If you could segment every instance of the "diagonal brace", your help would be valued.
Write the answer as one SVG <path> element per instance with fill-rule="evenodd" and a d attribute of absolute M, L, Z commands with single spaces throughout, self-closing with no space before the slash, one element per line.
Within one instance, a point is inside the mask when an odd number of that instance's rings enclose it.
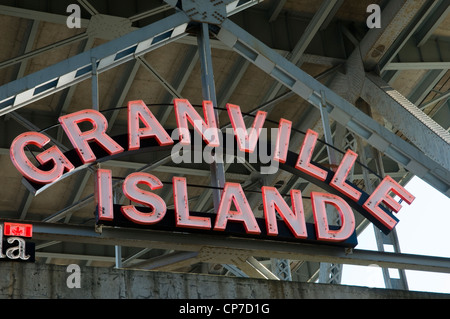
<path fill-rule="evenodd" d="M 280 82 L 285 86 L 316 107 L 322 107 L 322 95 L 326 103 L 326 110 L 333 119 L 368 142 L 414 174 L 419 176 L 431 185 L 446 195 L 450 197 L 450 172 L 441 165 L 415 147 L 388 130 L 327 87 L 293 64 L 228 19 L 221 24 L 222 28 L 215 34 L 218 39 Z"/>
<path fill-rule="evenodd" d="M 84 80 L 92 77 L 92 57 L 96 58 L 97 73 L 100 73 L 147 53 L 161 46 L 184 36 L 189 19 L 183 12 L 179 12 L 166 18 L 87 51 L 15 81 L 11 82 L 0 87 L 0 116 L 8 113 Z"/>

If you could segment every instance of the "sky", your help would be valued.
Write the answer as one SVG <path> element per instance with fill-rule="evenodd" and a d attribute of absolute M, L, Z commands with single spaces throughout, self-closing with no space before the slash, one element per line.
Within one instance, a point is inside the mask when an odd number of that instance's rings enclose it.
<path fill-rule="evenodd" d="M 436 256 L 450 258 L 450 240 L 448 236 L 450 221 L 450 199 L 415 176 L 405 187 L 408 191 L 416 197 L 415 201 L 410 205 L 403 203 L 402 208 L 397 215 L 399 222 L 396 227 L 401 253 Z M 445 293 L 450 293 L 450 274 L 406 270 L 406 274 L 409 290 Z M 382 272 L 380 267 L 372 267 L 344 265 L 342 276 L 342 284 L 348 285 L 385 288 Z M 358 238 L 358 245 L 355 249 L 377 250 L 375 235 L 371 224 Z M 398 270 L 390 270 L 390 275 L 398 278 Z"/>

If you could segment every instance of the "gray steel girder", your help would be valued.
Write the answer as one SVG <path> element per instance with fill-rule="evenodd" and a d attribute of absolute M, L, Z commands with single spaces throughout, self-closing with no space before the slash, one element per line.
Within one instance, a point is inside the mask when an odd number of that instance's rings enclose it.
<path fill-rule="evenodd" d="M 133 229 L 103 227 L 100 233 L 95 231 L 92 226 L 74 225 L 33 221 L 33 238 L 37 240 L 58 241 L 112 245 L 147 248 L 152 247 L 160 249 L 170 249 L 189 252 L 197 252 L 206 247 L 218 249 L 231 249 L 237 252 L 245 250 L 247 255 L 253 256 L 321 262 L 328 262 L 340 264 L 368 265 L 376 265 L 387 268 L 406 269 L 435 272 L 450 273 L 450 259 L 441 257 L 391 253 L 374 251 L 360 250 L 355 249 L 351 253 L 341 248 L 331 247 L 324 245 L 314 245 L 271 241 L 264 242 L 247 239 L 217 236 L 209 236 L 181 233 L 168 233 L 156 231 Z"/>
<path fill-rule="evenodd" d="M 450 173 L 447 166 L 436 160 L 436 156 L 432 157 L 411 145 L 380 125 L 337 94 L 317 81 L 229 20 L 225 18 L 217 35 L 220 40 L 309 102 L 317 107 L 321 106 L 321 99 L 324 95 L 327 105 L 327 111 L 332 118 L 363 138 L 414 174 L 422 178 L 446 195 L 450 197 Z M 169 17 L 100 46 L 18 80 L 12 82 L 0 87 L 0 116 L 85 79 L 91 76 L 92 56 L 96 58 L 98 72 L 104 71 L 134 58 L 184 35 L 187 24 L 191 19 L 183 12 L 179 12 Z M 260 1 L 228 1 L 226 12 L 228 16 L 246 6 L 255 4 Z"/>
<path fill-rule="evenodd" d="M 398 129 L 407 136 L 409 140 L 413 143 L 432 159 L 448 171 L 450 171 L 450 133 L 444 129 L 407 99 L 396 90 L 392 88 L 380 78 L 372 74 L 367 74 L 361 97 L 379 112 Z"/>
<path fill-rule="evenodd" d="M 450 197 L 450 171 L 415 147 L 388 130 L 327 87 L 319 82 L 231 21 L 227 19 L 221 24 L 222 28 L 217 32 L 216 37 L 231 48 L 280 82 L 288 88 L 318 108 L 321 107 L 322 95 L 325 99 L 327 111 L 334 120 L 343 125 L 379 150 L 414 174 L 421 177 L 431 185 L 446 195 Z"/>
<path fill-rule="evenodd" d="M 0 116 L 22 107 L 37 100 L 80 82 L 92 76 L 92 58 L 97 62 L 97 72 L 100 73 L 151 51 L 184 35 L 189 19 L 182 11 L 171 16 L 87 51 L 17 80 L 6 84 L 0 87 Z"/>

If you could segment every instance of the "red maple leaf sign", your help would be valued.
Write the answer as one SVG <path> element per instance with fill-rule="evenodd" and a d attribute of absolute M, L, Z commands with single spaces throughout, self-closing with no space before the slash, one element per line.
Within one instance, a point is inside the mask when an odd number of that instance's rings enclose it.
<path fill-rule="evenodd" d="M 28 237 L 32 237 L 32 226 L 31 224 L 27 224 L 15 223 L 6 222 L 3 224 L 4 230 L 4 235 L 7 236 L 15 236 Z"/>
<path fill-rule="evenodd" d="M 20 227 L 17 226 L 11 230 L 14 235 L 19 236 L 23 234 L 23 229 Z"/>

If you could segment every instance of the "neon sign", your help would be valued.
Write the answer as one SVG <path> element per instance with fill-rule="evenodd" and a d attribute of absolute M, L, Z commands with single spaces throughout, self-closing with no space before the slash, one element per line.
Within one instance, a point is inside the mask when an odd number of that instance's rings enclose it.
<path fill-rule="evenodd" d="M 125 178 L 122 189 L 124 194 L 134 205 L 114 206 L 112 190 L 112 172 L 107 169 L 97 169 L 96 174 L 97 223 L 105 225 L 125 225 L 129 227 L 137 227 L 192 230 L 216 234 L 229 232 L 237 226 L 241 235 L 262 238 L 322 242 L 347 246 L 356 246 L 354 209 L 370 220 L 385 233 L 389 233 L 399 221 L 394 215 L 402 206 L 390 196 L 391 192 L 410 205 L 415 197 L 387 175 L 371 195 L 346 180 L 359 155 L 348 149 L 336 171 L 329 170 L 312 161 L 312 156 L 319 134 L 309 129 L 297 154 L 288 150 L 292 126 L 290 120 L 280 119 L 275 140 L 273 158 L 281 167 L 318 185 L 330 193 L 314 192 L 310 193 L 314 224 L 305 223 L 302 194 L 300 190 L 290 190 L 290 206 L 275 187 L 263 186 L 261 190 L 261 200 L 263 204 L 264 218 L 255 218 L 241 184 L 227 182 L 221 192 L 221 200 L 216 214 L 206 214 L 189 211 L 187 181 L 185 177 L 172 177 L 174 209 L 168 209 L 161 197 L 152 192 L 163 187 L 163 182 L 150 173 L 135 172 Z M 41 165 L 36 167 L 27 157 L 25 149 L 29 144 L 43 149 L 51 140 L 39 132 L 27 132 L 20 135 L 12 142 L 10 153 L 12 162 L 25 179 L 27 186 L 36 194 L 77 170 L 92 164 L 117 157 L 124 153 L 149 149 L 170 149 L 176 145 L 171 135 L 161 124 L 143 101 L 130 101 L 128 105 L 128 132 L 124 136 L 112 137 L 107 134 L 108 122 L 100 112 L 89 109 L 62 116 L 59 121 L 75 150 L 64 153 L 56 146 L 52 146 L 35 157 Z M 174 108 L 178 129 L 179 145 L 192 146 L 191 134 L 195 132 L 201 136 L 204 145 L 212 148 L 221 147 L 224 140 L 216 122 L 213 105 L 208 101 L 202 102 L 203 118 L 186 99 L 174 99 Z M 226 104 L 228 113 L 239 150 L 248 154 L 252 154 L 259 139 L 267 114 L 261 111 L 257 113 L 251 127 L 246 128 L 239 105 Z M 334 206 L 340 218 L 340 224 L 337 228 L 329 224 L 326 209 L 328 205 Z M 85 131 L 80 129 L 80 123 L 89 123 L 93 128 Z M 141 189 L 139 185 L 146 185 L 151 191 Z"/>

